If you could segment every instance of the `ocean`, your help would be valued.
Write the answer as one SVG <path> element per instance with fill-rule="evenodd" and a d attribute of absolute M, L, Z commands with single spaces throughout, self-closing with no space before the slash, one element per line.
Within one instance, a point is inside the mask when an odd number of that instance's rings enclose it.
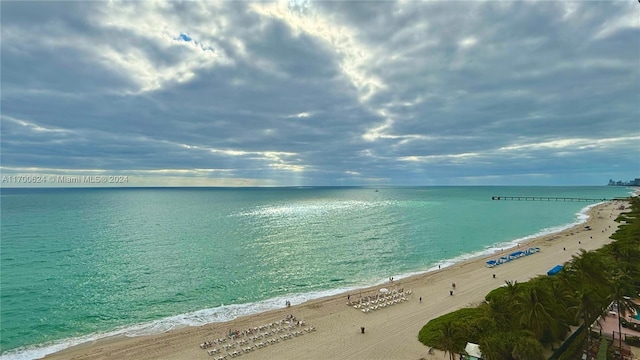
<path fill-rule="evenodd" d="M 502 248 L 507 248 L 536 235 L 556 232 L 585 220 L 586 207 L 596 202 L 492 201 L 491 196 L 544 196 L 606 199 L 629 196 L 633 190 L 626 187 L 515 187 L 285 188 L 150 188 L 2 189 L 0 197 L 0 358 L 5 359 L 35 359 L 70 346 L 116 334 L 135 336 L 157 333 L 174 328 L 229 320 L 245 315 L 282 307 L 286 301 L 296 304 L 319 297 L 382 283 L 392 276 L 396 279 L 446 266 Z"/>

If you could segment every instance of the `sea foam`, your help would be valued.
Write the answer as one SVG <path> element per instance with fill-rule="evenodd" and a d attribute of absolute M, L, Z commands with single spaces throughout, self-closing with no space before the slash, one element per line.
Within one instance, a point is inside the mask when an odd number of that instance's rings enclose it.
<path fill-rule="evenodd" d="M 35 345 L 13 349 L 0 355 L 0 360 L 24 360 L 39 359 L 45 356 L 77 345 L 96 341 L 100 339 L 119 336 L 134 337 L 158 334 L 185 327 L 201 326 L 207 324 L 231 321 L 237 318 L 283 308 L 287 300 L 293 305 L 300 304 L 312 300 L 330 296 L 355 290 L 355 287 L 351 287 L 283 296 L 253 303 L 222 305 L 218 307 L 200 310 L 139 324 L 124 327 L 108 332 L 95 333 L 83 336 L 65 339 L 48 343 Z"/>

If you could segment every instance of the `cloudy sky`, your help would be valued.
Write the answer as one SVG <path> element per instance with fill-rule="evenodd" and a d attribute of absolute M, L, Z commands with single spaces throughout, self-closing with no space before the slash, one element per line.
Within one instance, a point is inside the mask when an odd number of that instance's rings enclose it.
<path fill-rule="evenodd" d="M 640 5 L 637 0 L 565 2 L 547 1 L 292 1 L 288 2 L 178 1 L 1 1 L 1 170 L 3 176 L 48 176 L 52 187 L 53 176 L 128 176 L 128 186 L 163 185 L 259 186 L 353 185 L 604 185 L 609 179 L 628 180 L 640 176 Z"/>

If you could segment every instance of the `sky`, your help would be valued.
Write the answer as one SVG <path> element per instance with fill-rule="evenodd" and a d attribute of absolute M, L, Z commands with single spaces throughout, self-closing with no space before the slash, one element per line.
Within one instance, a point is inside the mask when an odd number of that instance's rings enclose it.
<path fill-rule="evenodd" d="M 640 176 L 640 3 L 636 1 L 298 1 L 272 2 L 218 1 L 1 1 L 1 186 L 372 186 L 473 185 L 605 185 L 610 179 L 627 181 Z"/>

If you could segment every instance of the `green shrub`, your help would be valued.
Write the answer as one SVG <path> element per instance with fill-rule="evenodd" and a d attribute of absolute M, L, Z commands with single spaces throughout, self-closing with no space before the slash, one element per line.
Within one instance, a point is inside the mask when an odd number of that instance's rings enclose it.
<path fill-rule="evenodd" d="M 631 346 L 638 347 L 640 347 L 640 337 L 634 336 L 626 336 L 625 342 Z"/>
<path fill-rule="evenodd" d="M 467 339 L 462 346 L 466 345 L 467 341 L 472 342 L 477 341 L 478 332 L 491 330 L 492 324 L 486 315 L 485 307 L 481 307 L 474 308 L 464 308 L 431 320 L 420 330 L 418 337 L 420 342 L 428 346 L 438 347 L 438 342 L 442 334 L 445 324 L 450 323 L 456 330 L 459 336 Z"/>

